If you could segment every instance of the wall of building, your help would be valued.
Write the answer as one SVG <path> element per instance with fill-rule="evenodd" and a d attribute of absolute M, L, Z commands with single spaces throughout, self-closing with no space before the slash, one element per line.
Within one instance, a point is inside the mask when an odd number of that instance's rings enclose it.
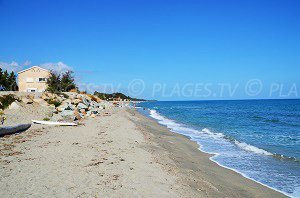
<path fill-rule="evenodd" d="M 22 92 L 27 92 L 29 88 L 30 89 L 36 89 L 37 92 L 41 92 L 45 91 L 47 87 L 46 82 L 39 82 L 39 78 L 47 78 L 50 76 L 50 72 L 46 70 L 36 67 L 34 67 L 27 70 L 18 74 L 18 81 L 19 91 Z M 29 82 L 29 80 L 32 80 L 32 82 Z"/>

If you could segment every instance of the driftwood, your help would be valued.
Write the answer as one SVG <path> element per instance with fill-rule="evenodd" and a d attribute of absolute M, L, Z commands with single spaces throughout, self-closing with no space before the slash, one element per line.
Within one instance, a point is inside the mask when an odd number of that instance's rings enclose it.
<path fill-rule="evenodd" d="M 25 131 L 31 127 L 31 124 L 19 124 L 21 125 L 9 126 L 1 126 L 0 129 L 0 136 L 1 136 L 17 133 Z"/>

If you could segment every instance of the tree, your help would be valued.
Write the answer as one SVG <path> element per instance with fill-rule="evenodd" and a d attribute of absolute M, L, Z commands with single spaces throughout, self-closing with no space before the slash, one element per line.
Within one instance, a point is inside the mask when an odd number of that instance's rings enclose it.
<path fill-rule="evenodd" d="M 55 72 L 51 71 L 50 72 L 50 76 L 47 80 L 47 91 L 51 92 L 52 93 L 60 92 L 61 90 L 61 79 L 60 74 L 56 74 Z"/>
<path fill-rule="evenodd" d="M 68 71 L 66 72 L 62 75 L 61 82 L 61 91 L 66 92 L 67 92 L 73 89 L 76 89 L 76 86 L 74 77 L 74 73 L 72 71 Z"/>
<path fill-rule="evenodd" d="M 68 71 L 64 73 L 61 75 L 52 71 L 50 72 L 50 76 L 47 80 L 47 91 L 54 93 L 61 92 L 67 92 L 73 89 L 76 89 L 76 86 L 74 78 L 73 73 L 72 71 Z"/>
<path fill-rule="evenodd" d="M 7 79 L 7 83 L 9 85 L 5 88 L 7 88 L 7 90 L 12 91 L 17 91 L 17 89 L 16 76 L 14 72 L 12 71 L 9 75 Z"/>
<path fill-rule="evenodd" d="M 3 73 L 2 68 L 0 68 L 0 84 L 1 86 L 3 82 L 2 81 L 2 77 Z"/>
<path fill-rule="evenodd" d="M 9 86 L 7 79 L 8 81 L 8 75 L 9 75 L 6 69 L 1 76 L 1 84 L 6 90 Z"/>

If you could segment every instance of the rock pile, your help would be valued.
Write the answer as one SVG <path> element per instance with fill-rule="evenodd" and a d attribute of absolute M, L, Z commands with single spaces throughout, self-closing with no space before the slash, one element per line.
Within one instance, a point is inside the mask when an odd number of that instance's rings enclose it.
<path fill-rule="evenodd" d="M 43 93 L 41 97 L 44 101 L 46 101 L 53 110 L 53 114 L 58 114 L 63 117 L 68 117 L 72 119 L 73 120 L 79 120 L 83 118 L 84 117 L 94 117 L 100 113 L 103 109 L 107 109 L 111 107 L 110 103 L 106 101 L 102 101 L 101 99 L 93 95 L 85 94 L 69 93 L 60 95 L 56 94 L 48 93 Z"/>

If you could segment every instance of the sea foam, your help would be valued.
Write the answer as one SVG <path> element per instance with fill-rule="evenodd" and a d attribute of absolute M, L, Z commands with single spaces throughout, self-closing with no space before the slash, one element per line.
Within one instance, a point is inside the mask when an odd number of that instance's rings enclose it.
<path fill-rule="evenodd" d="M 219 138 L 225 138 L 225 135 L 221 133 L 216 133 L 211 131 L 207 128 L 203 128 L 201 131 L 189 128 L 182 125 L 176 122 L 161 115 L 155 110 L 150 110 L 150 116 L 155 119 L 161 124 L 166 126 L 168 128 L 173 132 L 182 133 L 186 135 L 190 135 L 191 138 L 197 137 L 197 135 L 201 134 L 205 134 L 210 136 L 211 137 L 216 139 Z M 237 141 L 238 140 L 233 140 L 234 144 L 239 147 L 239 148 L 249 152 L 252 152 L 256 154 L 267 155 L 273 155 L 273 154 L 269 152 L 246 143 Z"/>

